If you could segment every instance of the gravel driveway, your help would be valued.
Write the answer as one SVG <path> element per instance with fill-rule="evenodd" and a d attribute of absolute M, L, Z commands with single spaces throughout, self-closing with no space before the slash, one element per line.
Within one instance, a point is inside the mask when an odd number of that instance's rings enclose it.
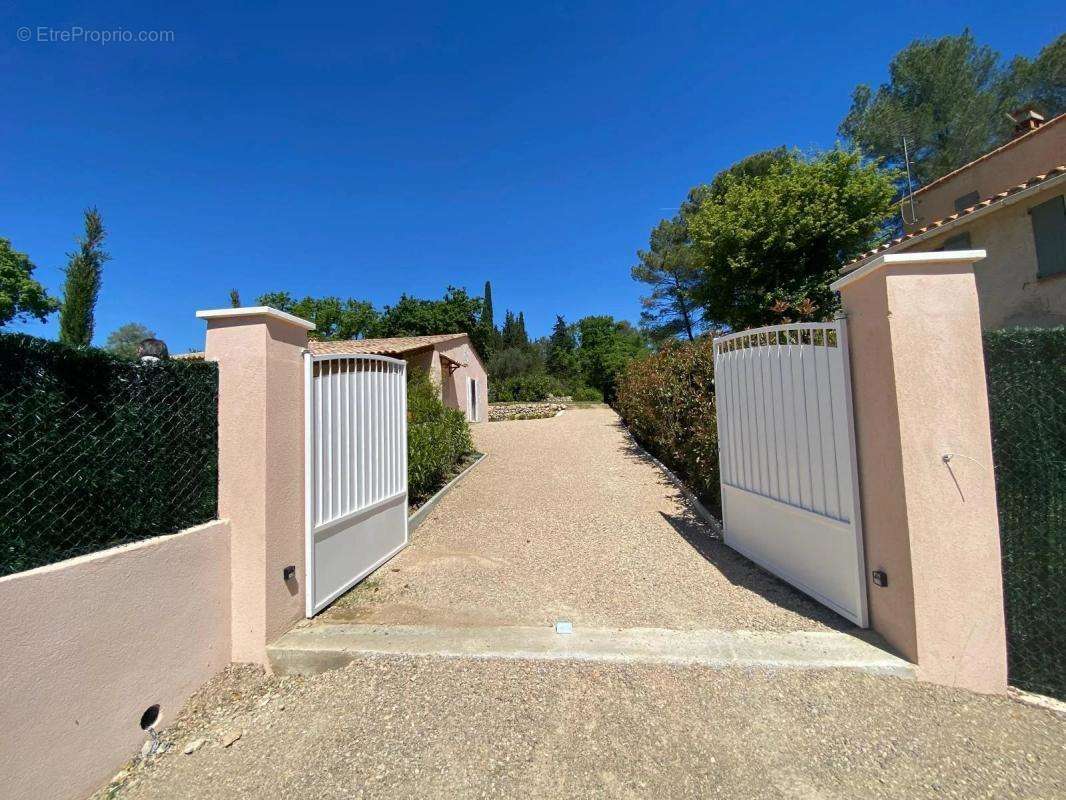
<path fill-rule="evenodd" d="M 570 409 L 556 418 L 490 423 L 474 427 L 477 446 L 489 456 L 424 521 L 407 549 L 320 618 L 324 622 L 353 622 L 455 626 L 547 625 L 561 618 L 589 627 L 640 627 L 782 631 L 848 628 L 850 624 L 723 546 L 709 527 L 692 513 L 680 492 L 633 443 L 610 407 Z"/>
<path fill-rule="evenodd" d="M 901 798 L 1054 798 L 1066 796 L 1066 714 L 919 682 L 846 671 L 731 669 L 658 664 L 492 659 L 355 653 L 349 666 L 309 677 L 267 676 L 257 667 L 233 666 L 202 688 L 162 735 L 163 751 L 133 760 L 96 798 L 142 800 L 417 798 Z M 454 626 L 546 624 L 561 616 L 587 626 L 706 628 L 784 631 L 845 627 L 842 621 L 717 543 L 655 466 L 632 447 L 612 411 L 602 408 L 567 412 L 556 419 L 495 423 L 477 428 L 478 444 L 490 457 L 434 511 L 405 552 L 323 617 L 335 625 L 345 620 Z"/>
<path fill-rule="evenodd" d="M 570 798 L 574 797 L 721 798 L 1060 798 L 1066 796 L 1066 717 L 1015 702 L 912 681 L 842 672 L 768 672 L 656 666 L 368 657 L 339 670 L 307 678 L 267 678 L 256 668 L 235 666 L 206 686 L 162 737 L 173 746 L 161 756 L 138 762 L 96 798 L 175 800 L 405 798 Z M 183 753 L 187 743 L 207 741 L 189 756 Z M 228 748 L 220 743 L 241 734 Z"/>

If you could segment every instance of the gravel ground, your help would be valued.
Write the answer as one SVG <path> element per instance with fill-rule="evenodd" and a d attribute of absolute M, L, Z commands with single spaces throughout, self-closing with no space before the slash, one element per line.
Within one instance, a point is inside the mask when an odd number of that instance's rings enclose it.
<path fill-rule="evenodd" d="M 324 622 L 445 625 L 541 625 L 563 618 L 590 627 L 645 627 L 781 631 L 850 628 L 850 624 L 731 551 L 692 513 L 680 492 L 633 444 L 611 408 L 602 406 L 569 410 L 552 419 L 496 422 L 475 427 L 476 445 L 489 456 L 434 509 L 415 534 L 411 546 L 318 618 Z"/>
<path fill-rule="evenodd" d="M 718 671 L 701 668 L 368 656 L 341 670 L 306 678 L 268 677 L 254 667 L 232 667 L 203 688 L 161 738 L 172 746 L 163 755 L 136 760 L 95 798 L 196 798 L 305 798 L 312 800 L 359 798 L 697 797 L 702 798 L 1056 798 L 1066 796 L 1066 716 L 999 697 L 986 697 L 928 684 L 843 672 Z M 207 742 L 187 756 L 185 745 L 203 739 Z M 241 736 L 227 748 L 220 744 L 237 733 Z"/>

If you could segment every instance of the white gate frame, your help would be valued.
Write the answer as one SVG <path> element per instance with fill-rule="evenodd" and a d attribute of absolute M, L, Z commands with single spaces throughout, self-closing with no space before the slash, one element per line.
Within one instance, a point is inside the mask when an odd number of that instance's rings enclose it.
<path fill-rule="evenodd" d="M 869 625 L 858 472 L 846 320 L 840 317 L 832 323 L 800 323 L 763 327 L 718 337 L 714 341 L 715 383 L 720 455 L 723 527 L 726 544 L 862 627 Z M 832 473 L 826 468 L 831 454 Z"/>
<path fill-rule="evenodd" d="M 338 354 L 316 355 L 304 352 L 305 414 L 305 450 L 304 454 L 306 615 L 309 619 L 402 550 L 409 542 L 408 519 L 406 365 L 405 360 L 366 354 Z M 320 534 L 329 531 L 331 537 L 348 537 L 335 565 L 345 577 L 324 596 L 316 599 L 316 543 Z M 370 376 L 378 375 L 385 379 L 372 383 L 369 378 L 344 380 L 323 400 L 323 392 L 316 392 L 314 368 L 344 362 L 348 365 L 337 374 Z M 324 442 L 315 439 L 324 424 L 329 426 L 329 435 Z M 359 363 L 371 365 L 367 370 L 352 369 Z M 322 472 L 328 472 L 329 485 L 322 484 Z M 316 460 L 316 440 L 322 446 Z"/>

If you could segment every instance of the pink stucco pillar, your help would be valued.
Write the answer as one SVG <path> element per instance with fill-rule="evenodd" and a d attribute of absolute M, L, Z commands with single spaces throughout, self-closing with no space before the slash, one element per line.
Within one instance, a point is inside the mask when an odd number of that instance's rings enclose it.
<path fill-rule="evenodd" d="M 847 317 L 871 624 L 887 641 L 918 666 L 919 678 L 987 693 L 1006 690 L 1006 654 L 1000 546 L 980 317 L 973 265 L 986 254 L 979 250 L 886 255 L 835 282 Z M 876 585 L 870 577 L 875 570 L 887 574 L 887 586 Z"/>
<path fill-rule="evenodd" d="M 314 324 L 268 307 L 198 311 L 197 316 L 207 320 L 205 358 L 219 363 L 219 514 L 231 522 L 231 560 L 232 660 L 267 664 L 265 647 L 301 617 L 304 608 L 303 397 L 302 355 Z M 295 567 L 293 577 L 286 579 L 283 571 L 290 566 Z"/>

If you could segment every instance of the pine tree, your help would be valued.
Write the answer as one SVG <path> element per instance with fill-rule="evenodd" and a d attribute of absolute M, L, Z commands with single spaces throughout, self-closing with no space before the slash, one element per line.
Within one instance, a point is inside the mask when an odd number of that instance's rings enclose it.
<path fill-rule="evenodd" d="M 580 372 L 576 349 L 576 341 L 572 330 L 561 315 L 557 315 L 556 321 L 548 341 L 546 351 L 546 367 L 549 373 L 558 378 L 569 385 L 574 383 Z"/>
<path fill-rule="evenodd" d="M 77 252 L 69 254 L 63 301 L 60 311 L 60 341 L 74 346 L 87 346 L 91 344 L 95 322 L 94 314 L 100 288 L 103 264 L 109 259 L 109 255 L 100 248 L 107 234 L 100 215 L 95 207 L 84 211 L 85 237 L 79 240 L 79 248 Z"/>
<path fill-rule="evenodd" d="M 702 322 L 699 309 L 691 296 L 699 278 L 699 262 L 689 237 L 684 217 L 680 214 L 671 220 L 663 220 L 651 233 L 649 250 L 637 252 L 639 263 L 630 270 L 633 278 L 651 287 L 650 293 L 642 298 L 641 325 L 655 341 L 683 336 L 692 341 Z"/>
<path fill-rule="evenodd" d="M 509 309 L 505 313 L 505 317 L 501 335 L 501 344 L 504 349 L 517 346 L 519 342 L 518 338 L 517 321 L 513 313 Z"/>
<path fill-rule="evenodd" d="M 241 308 L 241 302 L 238 290 L 235 288 L 230 290 L 229 297 L 230 297 L 231 307 L 236 308 Z"/>

